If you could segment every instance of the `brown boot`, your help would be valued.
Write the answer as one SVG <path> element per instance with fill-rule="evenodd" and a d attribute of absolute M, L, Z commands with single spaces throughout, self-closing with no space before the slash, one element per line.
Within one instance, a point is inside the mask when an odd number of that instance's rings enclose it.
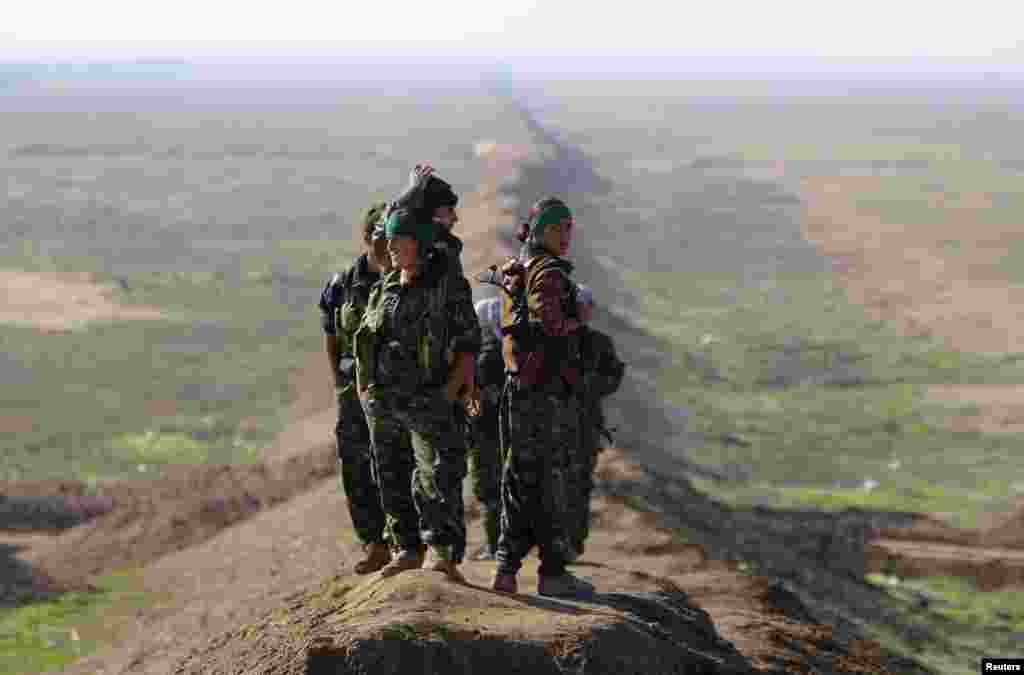
<path fill-rule="evenodd" d="M 440 546 L 431 546 L 429 557 L 424 566 L 428 570 L 442 572 L 451 580 L 458 582 L 465 582 L 465 579 L 458 570 L 455 562 L 451 560 L 450 547 Z"/>
<path fill-rule="evenodd" d="M 402 549 L 393 560 L 380 569 L 382 577 L 388 577 L 393 576 L 405 571 L 420 568 L 423 563 L 423 556 L 419 549 Z"/>
<path fill-rule="evenodd" d="M 392 557 L 390 550 L 386 545 L 380 542 L 376 542 L 364 546 L 364 557 L 356 562 L 354 566 L 355 573 L 361 575 L 369 574 L 377 571 L 381 569 L 391 561 Z"/>
<path fill-rule="evenodd" d="M 492 589 L 498 592 L 504 593 L 515 594 L 518 592 L 517 579 L 516 575 L 504 574 L 496 574 L 493 579 L 492 584 Z"/>

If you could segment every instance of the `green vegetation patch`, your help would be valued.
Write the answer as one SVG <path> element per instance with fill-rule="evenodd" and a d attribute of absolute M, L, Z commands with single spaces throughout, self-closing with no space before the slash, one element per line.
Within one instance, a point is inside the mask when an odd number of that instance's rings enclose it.
<path fill-rule="evenodd" d="M 118 451 L 128 453 L 140 462 L 163 464 L 167 463 L 194 464 L 206 463 L 209 457 L 209 444 L 182 433 L 162 433 L 150 430 L 140 434 L 129 434 L 115 437 L 111 447 Z"/>
<path fill-rule="evenodd" d="M 1011 477 L 1024 469 L 1017 436 L 947 431 L 947 417 L 972 413 L 970 406 L 943 406 L 926 400 L 924 391 L 929 384 L 1024 382 L 1024 369 L 1018 358 L 982 356 L 952 351 L 928 338 L 906 338 L 884 323 L 869 320 L 825 277 L 775 279 L 759 286 L 737 287 L 736 280 L 692 278 L 684 274 L 625 273 L 627 283 L 636 289 L 641 302 L 640 323 L 663 341 L 673 365 L 662 374 L 658 384 L 666 403 L 688 409 L 691 460 L 710 465 L 739 465 L 747 468 L 750 478 L 746 485 L 711 487 L 720 496 L 737 500 L 834 507 L 857 506 L 942 513 L 961 526 L 968 524 L 1012 494 Z M 723 291 L 727 291 L 735 301 L 722 302 Z"/>
<path fill-rule="evenodd" d="M 0 675 L 20 675 L 61 669 L 68 664 L 95 651 L 115 639 L 134 611 L 162 599 L 143 591 L 137 572 L 124 571 L 107 575 L 93 581 L 94 590 L 69 592 L 56 599 L 0 610 Z"/>
<path fill-rule="evenodd" d="M 868 633 L 884 645 L 903 655 L 917 659 L 937 672 L 947 675 L 967 675 L 976 673 L 977 658 L 994 654 L 1017 656 L 1024 630 L 1024 590 L 1006 589 L 990 592 L 980 591 L 969 581 L 951 577 L 929 577 L 910 580 L 879 574 L 873 574 L 868 577 L 869 582 L 884 589 L 891 596 L 910 603 L 919 608 L 905 618 L 910 629 L 897 636 L 890 630 L 876 626 L 867 628 Z M 914 639 L 916 627 L 926 629 L 929 633 L 940 637 L 935 640 Z"/>

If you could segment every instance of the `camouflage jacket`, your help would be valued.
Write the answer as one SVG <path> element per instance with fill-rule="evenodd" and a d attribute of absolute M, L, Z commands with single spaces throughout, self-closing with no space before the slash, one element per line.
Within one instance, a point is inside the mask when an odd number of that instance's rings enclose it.
<path fill-rule="evenodd" d="M 320 296 L 318 306 L 321 313 L 321 323 L 324 334 L 336 336 L 340 359 L 339 364 L 354 357 L 353 337 L 361 321 L 373 285 L 379 281 L 381 275 L 370 270 L 366 253 L 358 257 L 344 273 L 335 273 L 326 284 Z M 338 370 L 342 381 L 351 380 L 348 369 L 343 367 Z M 344 389 L 351 387 L 351 381 Z"/>
<path fill-rule="evenodd" d="M 355 350 L 358 379 L 361 386 L 369 391 L 393 389 L 413 393 L 440 387 L 446 383 L 452 358 L 459 353 L 477 354 L 480 347 L 480 326 L 473 306 L 470 286 L 463 277 L 452 275 L 449 270 L 449 257 L 433 249 L 424 262 L 420 273 L 409 286 L 403 287 L 400 282 L 400 270 L 392 270 L 373 287 L 363 318 L 355 337 Z"/>

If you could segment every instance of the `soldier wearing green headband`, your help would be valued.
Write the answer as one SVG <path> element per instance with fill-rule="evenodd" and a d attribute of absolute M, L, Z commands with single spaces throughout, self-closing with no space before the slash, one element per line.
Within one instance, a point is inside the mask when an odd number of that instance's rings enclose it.
<path fill-rule="evenodd" d="M 373 474 L 369 429 L 355 390 L 353 336 L 359 325 L 372 287 L 390 266 L 390 260 L 380 246 L 380 231 L 385 203 L 372 205 L 363 218 L 363 237 L 364 251 L 345 272 L 334 274 L 323 289 L 319 301 L 325 338 L 324 343 L 335 388 L 338 414 L 335 430 L 339 487 L 344 490 L 354 530 L 363 548 L 364 556 L 355 562 L 354 571 L 358 574 L 367 574 L 379 570 L 391 560 L 391 554 L 385 542 L 385 518 L 380 502 L 378 486 Z"/>
<path fill-rule="evenodd" d="M 466 544 L 461 483 L 466 473 L 465 445 L 454 415 L 454 403 L 465 395 L 465 363 L 471 363 L 480 345 L 479 324 L 473 308 L 471 292 L 466 279 L 449 274 L 448 258 L 432 248 L 434 225 L 408 209 L 393 208 L 386 219 L 385 230 L 393 269 L 374 287 L 355 338 L 358 388 L 368 422 L 376 462 L 381 500 L 389 532 L 400 552 L 381 572 L 387 576 L 423 565 L 420 543 L 428 544 L 431 557 L 426 566 L 456 579 Z"/>
<path fill-rule="evenodd" d="M 565 485 L 569 451 L 580 443 L 578 401 L 574 392 L 579 383 L 579 354 L 575 283 L 571 280 L 572 264 L 564 258 L 570 247 L 574 225 L 571 212 L 561 199 L 545 198 L 534 205 L 518 236 L 525 243 L 518 261 L 518 276 L 506 282 L 514 291 L 503 298 L 501 320 L 503 360 L 508 378 L 502 407 L 503 449 L 505 456 L 502 478 L 502 516 L 493 589 L 502 592 L 517 592 L 517 574 L 526 555 L 535 546 L 539 548 L 538 591 L 541 595 L 570 596 L 593 591 L 593 586 L 569 574 L 566 567 L 570 553 Z"/>

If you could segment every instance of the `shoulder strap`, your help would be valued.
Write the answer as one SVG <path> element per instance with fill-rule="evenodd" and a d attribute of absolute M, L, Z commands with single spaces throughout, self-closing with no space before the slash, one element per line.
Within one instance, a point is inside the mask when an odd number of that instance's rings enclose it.
<path fill-rule="evenodd" d="M 572 284 L 572 280 L 558 264 L 558 259 L 551 256 L 547 256 L 535 264 L 532 268 L 527 271 L 526 283 L 524 285 L 524 294 L 528 298 L 530 293 L 534 291 L 535 285 L 542 275 L 549 270 L 554 270 L 559 274 L 568 282 Z"/>

